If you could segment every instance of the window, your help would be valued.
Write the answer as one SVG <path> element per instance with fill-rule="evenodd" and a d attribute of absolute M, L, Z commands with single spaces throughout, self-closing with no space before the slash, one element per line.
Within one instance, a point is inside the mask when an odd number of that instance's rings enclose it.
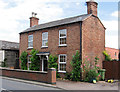
<path fill-rule="evenodd" d="M 28 38 L 28 48 L 33 48 L 33 35 L 29 35 Z"/>
<path fill-rule="evenodd" d="M 31 55 L 29 55 L 28 58 L 28 70 L 30 70 L 30 66 L 31 62 L 30 57 L 31 59 Z"/>
<path fill-rule="evenodd" d="M 59 46 L 66 46 L 66 40 L 67 34 L 66 36 L 67 32 L 66 29 L 61 29 L 63 30 L 59 30 Z"/>
<path fill-rule="evenodd" d="M 66 64 L 67 58 L 66 54 L 62 54 L 60 55 L 59 56 L 59 72 L 66 72 Z"/>
<path fill-rule="evenodd" d="M 43 32 L 42 35 L 42 47 L 48 47 L 48 32 Z"/>

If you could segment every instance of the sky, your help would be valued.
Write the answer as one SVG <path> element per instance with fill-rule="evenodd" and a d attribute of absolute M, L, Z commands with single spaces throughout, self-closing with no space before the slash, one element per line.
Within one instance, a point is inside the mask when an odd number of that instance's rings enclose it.
<path fill-rule="evenodd" d="M 40 24 L 56 20 L 70 17 L 77 16 L 82 14 L 86 14 L 87 12 L 86 0 L 46 0 L 0 0 L 0 40 L 3 40 L 15 42 L 19 42 L 19 33 L 30 27 L 30 22 L 29 18 L 32 16 L 32 12 L 38 13 L 37 14 L 38 19 L 39 17 L 39 24 Z M 105 37 L 105 46 L 108 47 L 114 48 L 118 48 L 118 0 L 96 0 L 98 3 L 98 16 L 106 28 Z"/>

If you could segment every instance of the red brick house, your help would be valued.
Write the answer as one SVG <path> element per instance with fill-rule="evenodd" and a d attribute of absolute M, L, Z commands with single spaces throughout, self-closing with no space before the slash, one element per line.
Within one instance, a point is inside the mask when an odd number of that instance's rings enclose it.
<path fill-rule="evenodd" d="M 62 74 L 68 72 L 70 72 L 72 68 L 71 67 L 70 63 L 72 59 L 72 56 L 75 55 L 77 49 L 80 53 L 82 61 L 84 61 L 87 55 L 89 59 L 90 57 L 90 62 L 93 62 L 95 57 L 97 56 L 100 58 L 99 63 L 102 68 L 102 62 L 104 59 L 104 57 L 102 53 L 105 49 L 105 28 L 101 21 L 100 20 L 97 15 L 97 7 L 98 3 L 92 0 L 89 1 L 85 3 L 87 3 L 87 12 L 88 14 L 67 18 L 42 24 L 38 24 L 38 20 L 40 20 L 34 16 L 33 15 L 30 19 L 30 28 L 27 29 L 20 33 L 20 56 L 23 51 L 27 51 L 29 53 L 33 48 L 40 51 L 39 52 L 37 55 L 41 56 L 40 61 L 40 70 L 42 71 L 46 71 L 47 69 L 47 61 L 50 54 L 58 56 L 58 72 Z M 28 68 L 30 62 L 28 58 Z"/>
<path fill-rule="evenodd" d="M 110 56 L 112 60 L 113 59 L 119 60 L 119 49 L 112 48 L 108 47 L 105 47 L 105 49 Z"/>

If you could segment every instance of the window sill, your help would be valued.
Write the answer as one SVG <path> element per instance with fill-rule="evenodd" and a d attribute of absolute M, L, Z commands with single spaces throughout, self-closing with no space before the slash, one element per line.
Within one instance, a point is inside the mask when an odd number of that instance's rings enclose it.
<path fill-rule="evenodd" d="M 26 49 L 33 49 L 33 47 L 29 47 Z"/>
<path fill-rule="evenodd" d="M 67 44 L 62 44 L 64 45 L 59 45 L 59 47 L 67 47 Z"/>
<path fill-rule="evenodd" d="M 43 46 L 40 48 L 48 48 L 48 46 Z"/>
<path fill-rule="evenodd" d="M 66 73 L 66 71 L 58 71 L 58 73 Z"/>

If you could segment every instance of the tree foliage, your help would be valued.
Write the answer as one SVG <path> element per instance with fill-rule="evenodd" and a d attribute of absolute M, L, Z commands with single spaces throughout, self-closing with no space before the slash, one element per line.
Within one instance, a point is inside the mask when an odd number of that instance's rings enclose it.
<path fill-rule="evenodd" d="M 28 55 L 26 51 L 22 52 L 20 57 L 21 65 L 21 69 L 26 70 L 27 70 L 27 55 Z"/>
<path fill-rule="evenodd" d="M 73 58 L 71 62 L 72 69 L 73 69 L 71 73 L 71 80 L 74 81 L 80 81 L 81 79 L 81 67 L 82 61 L 80 59 L 80 54 L 77 50 L 75 55 L 73 55 Z"/>
<path fill-rule="evenodd" d="M 58 58 L 57 56 L 50 55 L 49 57 L 48 64 L 48 68 L 55 68 L 56 70 L 56 77 L 59 78 L 60 77 L 58 73 L 58 66 L 57 62 Z"/>
<path fill-rule="evenodd" d="M 30 59 L 31 63 L 30 66 L 30 70 L 37 71 L 39 71 L 40 67 L 40 60 L 39 56 L 35 55 L 40 51 L 33 49 L 32 50 L 30 53 L 31 55 Z"/>
<path fill-rule="evenodd" d="M 103 51 L 104 56 L 105 54 L 105 61 L 111 61 L 112 60 L 110 56 L 107 52 L 106 49 L 105 51 Z"/>

